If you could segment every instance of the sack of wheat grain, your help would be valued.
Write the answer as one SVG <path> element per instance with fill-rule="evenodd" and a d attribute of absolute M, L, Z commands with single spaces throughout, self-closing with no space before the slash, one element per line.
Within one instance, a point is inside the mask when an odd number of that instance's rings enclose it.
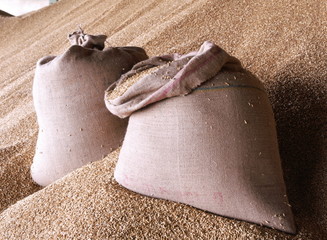
<path fill-rule="evenodd" d="M 121 144 L 127 125 L 127 120 L 122 120 L 108 112 L 103 101 L 103 93 L 109 85 L 115 81 L 124 73 L 131 69 L 134 64 L 148 57 L 142 48 L 134 47 L 113 47 L 101 50 L 106 38 L 104 35 L 92 36 L 79 31 L 69 35 L 72 46 L 63 54 L 59 56 L 50 56 L 40 59 L 37 64 L 33 86 L 33 98 L 39 126 L 39 133 L 31 173 L 35 183 L 45 186 L 62 177 L 73 170 L 89 162 L 100 159 Z"/>
<path fill-rule="evenodd" d="M 131 190 L 146 195 L 180 202 L 224 216 L 249 221 L 278 229 L 287 232 L 294 233 L 295 229 L 292 212 L 288 203 L 279 153 L 273 112 L 262 84 L 255 76 L 243 69 L 239 61 L 214 44 L 206 41 L 198 51 L 184 55 L 172 54 L 148 59 L 139 63 L 106 91 L 105 99 L 107 108 L 114 114 L 123 118 L 130 115 L 129 123 L 115 172 L 115 178 L 122 185 Z"/>

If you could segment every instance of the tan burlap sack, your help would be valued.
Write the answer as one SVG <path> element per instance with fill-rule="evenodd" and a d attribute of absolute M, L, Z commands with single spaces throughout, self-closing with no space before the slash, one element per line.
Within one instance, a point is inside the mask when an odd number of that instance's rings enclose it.
<path fill-rule="evenodd" d="M 121 117 L 131 116 L 115 172 L 115 178 L 120 184 L 133 191 L 150 196 L 181 202 L 217 214 L 260 224 L 295 234 L 295 227 L 292 213 L 287 198 L 278 148 L 273 112 L 263 86 L 259 80 L 241 67 L 239 62 L 217 46 L 209 42 L 204 42 L 199 51 L 181 56 L 177 54 L 148 59 L 138 64 L 128 73 L 123 76 L 117 84 L 110 87 L 106 93 L 106 105 L 111 112 Z"/>
<path fill-rule="evenodd" d="M 103 91 L 111 84 L 138 62 L 148 58 L 143 48 L 133 47 L 116 47 L 108 48 L 103 51 L 99 50 L 107 37 L 87 35 L 76 31 L 70 38 L 83 36 L 84 41 L 79 42 L 85 47 L 74 44 L 65 53 L 59 56 L 48 56 L 38 61 L 33 85 L 33 98 L 39 126 L 39 131 L 35 155 L 31 171 L 34 181 L 39 184 L 45 186 L 62 177 L 73 170 L 89 162 L 100 159 L 121 144 L 127 125 L 127 120 L 123 120 L 109 113 L 103 101 Z"/>

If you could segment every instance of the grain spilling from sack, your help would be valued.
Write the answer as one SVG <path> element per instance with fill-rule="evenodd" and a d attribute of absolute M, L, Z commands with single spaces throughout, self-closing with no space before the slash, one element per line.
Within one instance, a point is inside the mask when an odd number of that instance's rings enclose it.
<path fill-rule="evenodd" d="M 104 46 L 105 37 L 103 35 L 97 36 L 88 35 L 81 31 L 68 35 L 73 45 L 63 54 L 57 57 L 53 56 L 42 58 L 37 64 L 33 86 L 33 98 L 39 126 L 39 131 L 35 154 L 31 171 L 32 176 L 35 182 L 43 186 L 51 183 L 85 164 L 99 159 L 115 149 L 121 144 L 126 129 L 127 121 L 118 118 L 107 111 L 103 102 L 103 93 L 105 89 L 138 62 L 147 58 L 145 51 L 141 48 L 133 47 L 124 47 L 108 48 L 103 51 L 99 50 Z"/>
<path fill-rule="evenodd" d="M 166 64 L 154 73 L 141 77 L 126 92 L 112 100 L 108 92 L 107 105 L 109 110 L 121 117 L 131 116 L 115 172 L 115 179 L 122 185 L 131 190 L 145 195 L 184 203 L 217 214 L 260 224 L 291 233 L 295 233 L 293 215 L 288 202 L 278 148 L 274 117 L 267 95 L 260 81 L 254 76 L 242 68 L 240 62 L 212 43 L 206 41 L 198 51 L 185 55 L 171 55 L 169 60 L 174 60 L 170 65 Z M 133 70 L 149 65 L 156 60 L 151 58 L 136 65 Z M 117 83 L 124 82 L 125 75 Z"/>

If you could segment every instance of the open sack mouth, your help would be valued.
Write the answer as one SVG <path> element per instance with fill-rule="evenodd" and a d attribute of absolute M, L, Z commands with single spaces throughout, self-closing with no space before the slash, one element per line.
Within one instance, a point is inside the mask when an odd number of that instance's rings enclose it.
<path fill-rule="evenodd" d="M 144 78 L 145 81 L 147 81 L 147 78 L 151 78 L 151 75 L 157 75 L 159 74 L 158 70 L 165 67 L 166 65 L 157 66 L 153 66 L 129 76 L 122 79 L 113 90 L 109 90 L 106 94 L 106 99 L 109 100 L 109 101 L 121 96 L 133 85 L 139 81 Z"/>
<path fill-rule="evenodd" d="M 209 41 L 205 41 L 198 51 L 189 53 L 184 55 L 174 54 L 154 57 L 136 64 L 131 71 L 122 76 L 119 80 L 108 88 L 105 95 L 105 103 L 110 112 L 122 118 L 130 116 L 133 112 L 146 106 L 164 99 L 173 97 L 186 95 L 199 86 L 219 73 L 222 69 L 226 69 L 230 71 L 240 71 L 242 68 L 240 62 L 235 58 L 229 55 L 219 47 Z M 153 71 L 145 69 L 151 69 L 155 67 Z"/>

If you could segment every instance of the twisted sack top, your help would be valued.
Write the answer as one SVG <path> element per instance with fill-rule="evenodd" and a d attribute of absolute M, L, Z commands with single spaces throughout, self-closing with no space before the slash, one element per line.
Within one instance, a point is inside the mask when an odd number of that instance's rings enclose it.
<path fill-rule="evenodd" d="M 73 45 L 78 45 L 87 48 L 102 50 L 104 49 L 105 45 L 106 44 L 104 44 L 107 38 L 107 36 L 105 35 L 93 35 L 85 34 L 83 30 L 80 27 L 80 30 L 76 31 L 71 34 L 68 35 L 68 38 L 72 46 Z"/>

